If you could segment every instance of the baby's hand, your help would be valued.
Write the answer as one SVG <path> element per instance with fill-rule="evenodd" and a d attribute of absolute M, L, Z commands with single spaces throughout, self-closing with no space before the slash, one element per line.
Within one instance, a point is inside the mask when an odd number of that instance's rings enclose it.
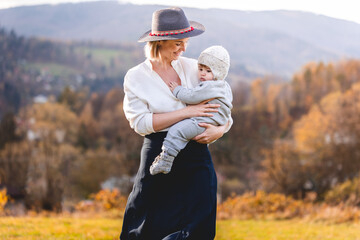
<path fill-rule="evenodd" d="M 175 82 L 170 82 L 169 85 L 171 91 L 175 91 L 173 90 L 178 86 L 180 86 Z"/>

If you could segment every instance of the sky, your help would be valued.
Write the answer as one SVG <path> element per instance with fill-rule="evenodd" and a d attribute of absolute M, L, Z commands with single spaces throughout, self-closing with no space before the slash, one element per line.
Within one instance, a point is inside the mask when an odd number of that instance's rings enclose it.
<path fill-rule="evenodd" d="M 184 7 L 205 8 L 212 8 L 235 9 L 247 11 L 279 10 L 295 10 L 304 11 L 350 21 L 360 24 L 360 13 L 358 5 L 359 0 L 220 0 L 173 0 L 111 0 L 115 1 L 138 4 L 155 4 Z M 0 0 L 0 8 L 7 8 L 25 5 L 50 4 L 57 4 L 67 2 L 78 2 L 95 1 L 93 0 Z"/>

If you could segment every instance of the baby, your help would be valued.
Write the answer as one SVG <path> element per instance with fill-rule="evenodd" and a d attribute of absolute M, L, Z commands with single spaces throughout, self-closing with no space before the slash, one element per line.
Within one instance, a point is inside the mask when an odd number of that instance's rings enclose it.
<path fill-rule="evenodd" d="M 213 46 L 204 50 L 200 55 L 198 59 L 198 76 L 200 83 L 196 88 L 188 89 L 180 86 L 173 82 L 170 83 L 170 88 L 176 98 L 188 104 L 196 104 L 209 99 L 213 99 L 208 103 L 219 104 L 218 112 L 214 113 L 212 117 L 195 117 L 183 120 L 170 127 L 162 145 L 162 151 L 155 159 L 150 168 L 150 173 L 153 175 L 160 173 L 166 174 L 170 172 L 174 159 L 178 154 L 187 144 L 191 139 L 205 131 L 205 128 L 199 126 L 198 123 L 207 123 L 218 126 L 227 124 L 230 118 L 232 106 L 232 92 L 229 84 L 225 81 L 230 65 L 230 58 L 226 49 L 221 46 Z"/>

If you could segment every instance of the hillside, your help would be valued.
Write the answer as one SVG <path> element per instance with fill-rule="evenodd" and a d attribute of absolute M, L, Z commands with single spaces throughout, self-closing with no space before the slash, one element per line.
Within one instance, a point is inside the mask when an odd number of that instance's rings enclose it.
<path fill-rule="evenodd" d="M 125 73 L 132 66 L 142 61 L 142 52 L 137 49 L 134 44 L 123 45 L 119 44 L 115 45 L 96 43 L 54 41 L 20 36 L 15 31 L 8 31 L 0 27 L 0 119 L 3 117 L 4 113 L 9 112 L 17 113 L 20 108 L 34 102 L 43 101 L 44 97 L 54 96 L 57 97 L 67 86 L 73 90 L 87 89 L 88 93 L 97 92 L 106 92 L 115 87 L 121 87 Z"/>
<path fill-rule="evenodd" d="M 255 76 L 270 73 L 289 77 L 303 65 L 310 61 L 331 61 L 346 57 L 359 58 L 360 52 L 360 25 L 355 23 L 305 12 L 289 11 L 272 11 L 254 12 L 233 10 L 185 8 L 188 19 L 199 21 L 204 24 L 207 30 L 205 34 L 191 40 L 191 44 L 186 55 L 195 58 L 203 48 L 213 44 L 220 44 L 228 48 L 231 55 L 233 69 L 240 69 L 251 73 Z M 38 36 L 56 39 L 69 40 L 85 40 L 115 42 L 136 42 L 139 36 L 150 28 L 152 12 L 165 6 L 121 4 L 115 2 L 91 2 L 87 3 L 50 5 L 43 5 L 27 7 L 22 7 L 0 10 L 0 24 L 8 29 L 13 29 L 20 34 L 27 36 Z M 141 43 L 138 48 L 142 48 Z"/>

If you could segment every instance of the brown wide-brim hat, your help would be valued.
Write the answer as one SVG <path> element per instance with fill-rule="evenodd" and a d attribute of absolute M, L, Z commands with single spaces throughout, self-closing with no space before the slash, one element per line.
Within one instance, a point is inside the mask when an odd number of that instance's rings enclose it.
<path fill-rule="evenodd" d="M 170 8 L 158 10 L 153 13 L 152 20 L 152 29 L 143 34 L 139 39 L 138 42 L 144 42 L 164 40 L 173 40 L 187 38 L 196 36 L 201 34 L 205 31 L 205 27 L 201 24 L 195 21 L 188 21 L 183 10 L 177 7 L 173 7 L 175 8 Z"/>

